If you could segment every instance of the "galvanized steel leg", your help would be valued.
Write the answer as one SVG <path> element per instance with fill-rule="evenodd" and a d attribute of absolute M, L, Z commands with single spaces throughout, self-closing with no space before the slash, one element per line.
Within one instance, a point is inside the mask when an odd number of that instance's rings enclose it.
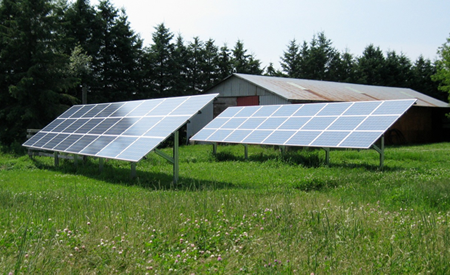
<path fill-rule="evenodd" d="M 245 152 L 245 160 L 248 160 L 248 145 L 246 144 L 244 144 Z"/>
<path fill-rule="evenodd" d="M 135 162 L 131 162 L 131 178 L 135 178 L 136 176 L 136 164 Z"/>
<path fill-rule="evenodd" d="M 381 148 L 380 157 L 380 168 L 383 168 L 384 164 L 384 146 L 385 148 L 384 139 L 384 135 L 382 135 L 380 142 L 381 142 L 381 146 L 380 150 Z"/>
<path fill-rule="evenodd" d="M 102 172 L 103 172 L 104 163 L 104 159 L 103 158 L 99 158 L 99 171 Z"/>
<path fill-rule="evenodd" d="M 217 143 L 214 142 L 213 145 L 213 155 L 216 155 L 217 153 Z"/>
<path fill-rule="evenodd" d="M 383 168 L 384 164 L 384 151 L 385 147 L 384 142 L 384 135 L 382 135 L 380 141 L 380 147 L 376 146 L 378 145 L 373 144 L 372 147 L 375 150 L 380 154 L 380 168 Z"/>
<path fill-rule="evenodd" d="M 329 165 L 330 152 L 330 148 L 323 148 L 325 151 L 325 164 L 328 165 Z"/>
<path fill-rule="evenodd" d="M 54 152 L 54 163 L 55 167 L 58 167 L 59 165 L 59 154 L 58 152 Z"/>
<path fill-rule="evenodd" d="M 174 138 L 173 157 L 173 180 L 176 184 L 179 178 L 179 133 L 177 130 L 174 134 Z"/>

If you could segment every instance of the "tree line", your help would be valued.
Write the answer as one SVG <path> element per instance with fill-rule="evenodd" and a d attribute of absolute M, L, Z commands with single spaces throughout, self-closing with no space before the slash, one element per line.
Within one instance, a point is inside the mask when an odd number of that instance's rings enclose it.
<path fill-rule="evenodd" d="M 41 128 L 73 104 L 81 103 L 83 89 L 88 89 L 88 103 L 109 102 L 139 99 L 199 94 L 233 73 L 242 73 L 369 84 L 412 88 L 445 101 L 446 95 L 438 90 L 438 83 L 431 80 L 431 76 L 436 74 L 436 64 L 420 56 L 413 64 L 405 55 L 390 51 L 385 54 L 380 48 L 369 44 L 360 57 L 336 50 L 324 33 L 317 33 L 310 42 L 297 43 L 294 39 L 289 43 L 280 60 L 281 70 L 274 69 L 273 63 L 263 69 L 261 62 L 245 48 L 243 41 L 237 41 L 232 48 L 226 45 L 218 46 L 213 39 L 203 41 L 197 36 L 187 43 L 181 34 L 175 36 L 163 23 L 155 26 L 150 45 L 144 46 L 140 37 L 131 28 L 125 10 L 114 7 L 109 0 L 101 0 L 97 6 L 90 5 L 89 0 L 78 0 L 71 2 L 64 0 L 0 0 L 0 143 L 9 144 L 14 141 L 24 141 L 26 128 Z"/>

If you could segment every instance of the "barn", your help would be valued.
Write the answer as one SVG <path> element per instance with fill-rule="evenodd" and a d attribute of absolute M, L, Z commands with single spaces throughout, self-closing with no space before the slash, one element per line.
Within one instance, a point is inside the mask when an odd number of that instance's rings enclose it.
<path fill-rule="evenodd" d="M 211 106 L 204 109 L 202 114 L 198 115 L 191 120 L 187 130 L 188 137 L 193 135 L 215 117 L 228 107 L 233 106 L 268 105 L 331 102 L 369 101 L 404 99 L 417 99 L 416 104 L 388 130 L 385 137 L 388 144 L 406 144 L 450 141 L 450 126 L 445 114 L 450 112 L 450 105 L 446 103 L 411 89 L 335 82 L 253 75 L 235 73 L 231 75 L 205 92 L 218 93 L 219 95 Z"/>

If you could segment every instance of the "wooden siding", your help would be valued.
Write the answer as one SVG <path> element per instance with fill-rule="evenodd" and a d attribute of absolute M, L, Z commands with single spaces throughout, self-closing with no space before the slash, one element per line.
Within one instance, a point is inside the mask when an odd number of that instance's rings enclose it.
<path fill-rule="evenodd" d="M 444 128 L 445 112 L 444 108 L 420 107 L 412 106 L 386 133 L 387 144 L 412 144 L 448 141 L 448 130 Z"/>

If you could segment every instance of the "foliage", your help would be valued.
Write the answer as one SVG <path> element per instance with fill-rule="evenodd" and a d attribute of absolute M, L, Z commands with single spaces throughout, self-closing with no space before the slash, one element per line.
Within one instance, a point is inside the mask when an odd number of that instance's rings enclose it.
<path fill-rule="evenodd" d="M 39 128 L 43 127 L 73 104 L 75 99 L 65 92 L 77 84 L 77 79 L 68 73 L 69 57 L 60 51 L 60 46 L 64 43 L 64 39 L 56 34 L 58 27 L 58 17 L 54 11 L 53 1 L 45 0 L 32 1 L 28 0 L 13 1 L 8 0 L 0 2 L 0 35 L 1 39 L 0 66 L 0 119 L 2 123 L 0 131 L 0 142 L 10 144 L 16 140 L 24 140 L 27 128 Z"/>
<path fill-rule="evenodd" d="M 103 0 L 93 7 L 88 0 L 38 0 L 0 1 L 0 141 L 7 146 L 14 142 L 24 142 L 26 128 L 41 128 L 73 104 L 81 102 L 83 88 L 88 88 L 88 103 L 109 102 L 138 99 L 200 94 L 234 73 L 261 74 L 276 76 L 402 87 L 409 87 L 442 100 L 447 100 L 447 64 L 448 42 L 440 48 L 441 59 L 434 64 L 420 56 L 416 62 L 411 62 L 405 55 L 390 51 L 385 53 L 378 47 L 369 44 L 360 56 L 338 51 L 323 32 L 315 34 L 311 40 L 299 43 L 295 40 L 290 41 L 280 61 L 281 71 L 272 64 L 263 69 L 260 61 L 244 47 L 244 41 L 238 40 L 233 47 L 215 45 L 213 38 L 203 42 L 198 36 L 186 42 L 180 33 L 177 37 L 162 23 L 155 27 L 150 44 L 144 48 L 142 39 L 131 28 L 125 10 L 114 7 L 110 0 Z M 431 81 L 432 74 L 436 82 Z"/>
<path fill-rule="evenodd" d="M 436 74 L 436 66 L 428 59 L 424 59 L 423 56 L 419 56 L 419 57 L 414 64 L 412 68 L 412 75 L 411 88 L 417 91 L 421 91 L 421 92 L 443 101 L 445 102 L 448 101 L 448 94 L 438 89 L 438 83 L 433 80 L 433 75 Z"/>
<path fill-rule="evenodd" d="M 324 155 L 319 151 L 289 151 L 283 157 L 275 147 L 249 146 L 249 160 L 243 160 L 243 146 L 220 146 L 218 150 L 224 157 L 220 162 L 211 156 L 211 146 L 184 146 L 180 148 L 180 181 L 178 185 L 171 183 L 172 165 L 153 153 L 137 165 L 137 179 L 129 179 L 129 165 L 119 161 L 106 161 L 103 173 L 98 172 L 97 160 L 89 159 L 75 167 L 73 161 L 62 161 L 59 167 L 54 167 L 51 158 L 20 156 L 0 153 L 0 273 L 54 273 L 101 274 L 120 273 L 271 274 L 321 273 L 358 274 L 448 273 L 450 202 L 448 143 L 430 145 L 386 148 L 386 167 L 382 170 L 377 168 L 377 154 L 371 151 L 332 150 L 330 166 L 309 166 L 306 160 L 311 158 L 313 164 Z M 316 191 L 299 190 L 300 182 L 323 183 Z"/>
<path fill-rule="evenodd" d="M 295 40 L 291 41 L 288 46 L 288 50 L 284 54 L 282 58 L 281 66 L 284 72 L 290 77 L 297 78 L 321 80 L 337 80 L 336 77 L 337 63 L 339 59 L 339 53 L 332 46 L 331 40 L 327 39 L 324 33 L 322 32 L 314 36 L 309 44 L 305 40 L 301 46 L 297 44 Z"/>
<path fill-rule="evenodd" d="M 303 41 L 303 43 L 298 44 L 295 39 L 289 42 L 286 50 L 280 60 L 282 72 L 277 72 L 271 65 L 267 69 L 267 75 L 320 80 L 397 87 L 411 88 L 420 92 L 447 102 L 447 95 L 445 95 L 437 89 L 437 84 L 433 83 L 431 76 L 436 73 L 436 68 L 430 60 L 426 60 L 421 55 L 413 65 L 411 60 L 403 54 L 398 54 L 394 51 L 387 51 L 385 55 L 380 48 L 371 44 L 366 47 L 360 56 L 355 56 L 346 51 L 341 53 L 334 48 L 330 39 L 326 38 L 325 34 L 322 32 L 314 36 L 310 42 Z"/>
<path fill-rule="evenodd" d="M 436 70 L 437 68 L 436 74 L 433 75 L 433 80 L 439 82 L 439 89 L 444 92 L 446 92 L 450 94 L 450 38 L 447 38 L 447 42 L 442 45 L 439 49 L 438 52 L 440 59 L 436 61 Z"/>

